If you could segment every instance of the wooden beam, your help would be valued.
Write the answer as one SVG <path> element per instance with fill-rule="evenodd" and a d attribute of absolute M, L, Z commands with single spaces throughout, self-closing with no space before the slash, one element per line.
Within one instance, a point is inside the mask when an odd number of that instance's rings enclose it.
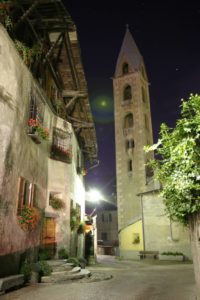
<path fill-rule="evenodd" d="M 73 96 L 82 97 L 87 97 L 87 93 L 84 92 L 79 90 L 63 90 L 62 92 L 62 96 L 65 97 L 75 97 Z"/>
<path fill-rule="evenodd" d="M 28 16 L 28 14 L 29 16 L 31 12 L 35 9 L 38 4 L 39 4 L 37 0 L 25 11 L 24 8 L 23 10 L 21 4 L 20 6 L 23 12 L 23 14 L 19 19 L 15 25 L 14 28 L 15 30 Z M 17 1 L 18 3 L 20 2 L 18 1 Z"/>
<path fill-rule="evenodd" d="M 60 40 L 63 35 L 63 33 L 61 32 L 57 39 L 51 46 L 45 57 L 43 62 L 45 63 L 48 57 L 49 58 L 50 57 L 55 47 L 56 47 Z"/>
<path fill-rule="evenodd" d="M 88 128 L 94 127 L 94 124 L 92 123 L 87 122 L 79 120 L 79 119 L 69 116 L 68 117 L 69 119 L 78 123 L 79 123 Z"/>
<path fill-rule="evenodd" d="M 68 32 L 66 32 L 63 38 L 64 39 L 64 43 L 66 51 L 69 61 L 69 63 L 72 75 L 73 81 L 75 85 L 75 88 L 78 89 L 80 88 L 79 80 L 78 77 L 74 62 L 73 55 L 71 47 L 71 45 Z"/>

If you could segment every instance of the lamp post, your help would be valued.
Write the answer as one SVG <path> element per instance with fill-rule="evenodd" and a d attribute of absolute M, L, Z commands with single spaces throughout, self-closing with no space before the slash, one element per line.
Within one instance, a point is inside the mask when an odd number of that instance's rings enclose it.
<path fill-rule="evenodd" d="M 92 205 L 92 211 L 88 216 L 93 220 L 93 224 L 89 223 L 87 227 L 87 221 L 86 224 L 86 232 L 85 230 L 86 236 L 85 253 L 89 264 L 90 264 L 94 263 L 96 259 L 97 249 L 97 232 L 96 219 L 97 215 L 95 213 L 97 210 L 100 202 L 101 203 L 108 204 L 116 206 L 115 203 L 112 202 L 106 199 L 102 193 L 98 190 L 96 189 L 92 189 L 87 192 L 86 193 L 86 202 L 88 202 L 88 204 Z"/>
<path fill-rule="evenodd" d="M 96 215 L 93 214 L 96 212 L 96 206 L 88 216 L 88 220 L 85 221 L 86 225 L 85 236 L 85 255 L 88 262 L 88 264 L 93 264 L 96 262 L 97 244 L 97 236 L 96 219 Z M 96 189 L 91 189 L 90 191 L 86 192 L 86 201 L 90 203 L 92 203 L 96 205 L 102 200 L 104 200 L 104 196 Z"/>

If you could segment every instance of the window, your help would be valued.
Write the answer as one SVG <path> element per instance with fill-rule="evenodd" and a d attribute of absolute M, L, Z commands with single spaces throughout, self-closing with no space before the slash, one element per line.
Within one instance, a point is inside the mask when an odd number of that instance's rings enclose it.
<path fill-rule="evenodd" d="M 149 128 L 148 123 L 148 118 L 146 114 L 144 115 L 145 123 L 145 127 L 148 131 Z"/>
<path fill-rule="evenodd" d="M 133 115 L 134 114 L 130 113 L 126 115 L 124 119 L 124 128 L 132 128 L 133 126 Z"/>
<path fill-rule="evenodd" d="M 51 149 L 51 158 L 67 163 L 71 163 L 72 156 L 71 141 L 71 134 L 67 131 L 58 128 L 54 128 L 53 135 L 53 143 Z"/>
<path fill-rule="evenodd" d="M 129 149 L 133 149 L 135 145 L 134 144 L 134 140 L 132 139 L 128 140 L 126 142 L 126 148 L 127 152 Z"/>
<path fill-rule="evenodd" d="M 34 119 L 40 122 L 41 123 L 43 123 L 44 107 L 44 105 L 40 99 L 36 97 L 37 96 L 33 94 L 33 91 L 31 95 L 30 108 L 29 115 L 29 119 Z"/>
<path fill-rule="evenodd" d="M 128 172 L 132 172 L 133 170 L 132 164 L 132 160 L 130 159 L 128 162 Z"/>
<path fill-rule="evenodd" d="M 126 63 L 124 63 L 122 67 L 122 74 L 124 75 L 129 73 L 129 65 Z"/>
<path fill-rule="evenodd" d="M 113 214 L 109 213 L 109 222 L 112 222 L 112 215 Z"/>
<path fill-rule="evenodd" d="M 18 204 L 17 209 L 20 210 L 23 206 L 27 206 L 32 207 L 34 206 L 35 186 L 35 185 L 22 177 L 19 178 L 18 193 Z"/>
<path fill-rule="evenodd" d="M 104 222 L 104 214 L 103 212 L 101 218 L 102 216 L 102 222 Z"/>
<path fill-rule="evenodd" d="M 132 90 L 130 85 L 127 85 L 124 89 L 123 95 L 123 99 L 124 101 L 129 100 L 133 99 L 132 98 Z"/>
<path fill-rule="evenodd" d="M 144 66 L 142 66 L 141 71 L 143 78 L 147 77 L 145 75 L 145 71 Z"/>
<path fill-rule="evenodd" d="M 151 166 L 147 164 L 145 167 L 146 179 L 146 183 L 147 183 L 151 180 L 154 175 L 154 172 Z"/>
<path fill-rule="evenodd" d="M 144 103 L 146 103 L 147 97 L 146 96 L 146 92 L 143 86 L 142 89 L 142 99 Z"/>
<path fill-rule="evenodd" d="M 106 241 L 107 241 L 107 232 L 102 232 L 101 235 L 101 240 Z"/>

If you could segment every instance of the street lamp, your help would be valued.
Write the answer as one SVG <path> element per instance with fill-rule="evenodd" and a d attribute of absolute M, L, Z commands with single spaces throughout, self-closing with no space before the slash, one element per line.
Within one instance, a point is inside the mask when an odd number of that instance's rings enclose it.
<path fill-rule="evenodd" d="M 87 192 L 86 193 L 86 199 L 87 201 L 95 203 L 101 201 L 101 200 L 105 201 L 105 197 L 101 194 L 101 192 L 96 189 L 92 189 Z"/>

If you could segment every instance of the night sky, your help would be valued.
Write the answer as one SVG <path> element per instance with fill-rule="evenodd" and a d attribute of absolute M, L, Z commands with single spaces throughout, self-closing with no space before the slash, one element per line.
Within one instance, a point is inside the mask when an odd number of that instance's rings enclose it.
<path fill-rule="evenodd" d="M 154 142 L 157 141 L 160 125 L 163 121 L 173 128 L 179 115 L 181 99 L 188 98 L 190 93 L 200 93 L 200 4 L 193 1 L 159 1 L 109 1 L 88 1 L 66 0 L 66 7 L 77 27 L 84 69 L 88 84 L 89 96 L 97 132 L 99 160 L 99 167 L 92 169 L 86 177 L 86 186 L 97 187 L 108 196 L 115 190 L 115 162 L 112 81 L 118 56 L 125 32 L 127 23 L 144 60 L 150 85 L 150 92 L 152 119 L 154 136 Z"/>

